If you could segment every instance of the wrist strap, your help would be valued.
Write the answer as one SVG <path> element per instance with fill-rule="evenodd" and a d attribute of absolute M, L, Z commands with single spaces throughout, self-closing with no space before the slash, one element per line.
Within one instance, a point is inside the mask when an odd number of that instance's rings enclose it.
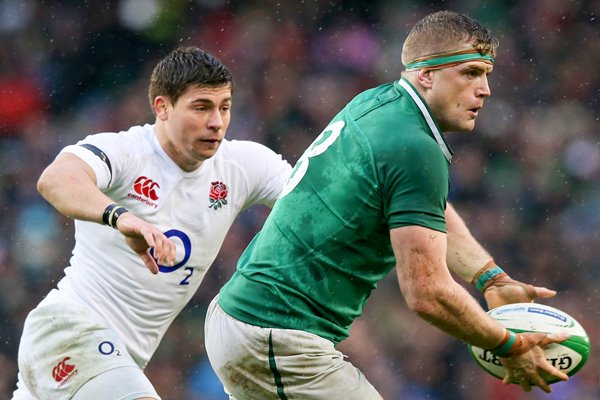
<path fill-rule="evenodd" d="M 116 229 L 116 225 L 118 218 L 124 213 L 129 211 L 123 207 L 117 205 L 113 203 L 107 206 L 104 211 L 102 216 L 102 220 L 104 224 Z"/>
<path fill-rule="evenodd" d="M 494 281 L 502 276 L 508 276 L 503 269 L 495 264 L 493 260 L 489 262 L 477 273 L 473 279 L 473 283 L 478 291 L 482 293 L 491 285 Z"/>
<path fill-rule="evenodd" d="M 507 329 L 506 330 L 505 337 L 499 345 L 495 348 L 490 350 L 490 352 L 499 357 L 506 357 L 511 351 L 517 340 L 517 337 L 515 333 Z"/>

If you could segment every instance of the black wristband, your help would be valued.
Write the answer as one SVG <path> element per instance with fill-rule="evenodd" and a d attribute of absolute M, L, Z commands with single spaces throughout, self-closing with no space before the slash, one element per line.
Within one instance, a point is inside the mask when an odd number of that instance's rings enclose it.
<path fill-rule="evenodd" d="M 124 213 L 129 211 L 123 207 L 119 206 L 116 204 L 109 204 L 105 209 L 102 216 L 102 220 L 104 224 L 116 229 L 116 225 L 118 218 Z"/>

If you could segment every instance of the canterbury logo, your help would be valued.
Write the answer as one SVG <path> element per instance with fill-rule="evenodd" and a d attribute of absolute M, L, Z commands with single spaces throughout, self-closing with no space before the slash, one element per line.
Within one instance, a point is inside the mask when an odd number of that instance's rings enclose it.
<path fill-rule="evenodd" d="M 62 381 L 75 369 L 75 365 L 66 363 L 72 358 L 66 357 L 61 361 L 53 368 L 52 373 L 53 378 L 58 382 Z"/>
<path fill-rule="evenodd" d="M 152 180 L 144 176 L 140 176 L 135 182 L 133 187 L 135 192 L 148 198 L 155 201 L 158 200 L 159 197 L 156 191 L 157 188 L 160 189 L 160 185 Z"/>

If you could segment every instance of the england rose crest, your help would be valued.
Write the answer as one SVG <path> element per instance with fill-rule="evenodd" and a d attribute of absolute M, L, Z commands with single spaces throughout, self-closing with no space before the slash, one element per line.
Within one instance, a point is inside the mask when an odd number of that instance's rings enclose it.
<path fill-rule="evenodd" d="M 224 183 L 219 181 L 214 181 L 216 182 L 211 182 L 211 186 L 209 195 L 209 199 L 210 203 L 209 208 L 213 208 L 215 210 L 222 208 L 223 205 L 227 205 L 227 201 L 228 191 L 227 187 Z"/>

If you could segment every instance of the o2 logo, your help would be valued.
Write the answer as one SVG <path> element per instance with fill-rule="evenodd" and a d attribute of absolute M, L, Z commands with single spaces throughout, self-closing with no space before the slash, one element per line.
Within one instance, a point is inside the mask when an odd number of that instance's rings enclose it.
<path fill-rule="evenodd" d="M 175 271 L 184 266 L 188 261 L 191 255 L 192 246 L 191 245 L 191 240 L 187 234 L 179 230 L 175 229 L 172 229 L 165 232 L 164 233 L 167 238 L 174 238 L 178 239 L 184 252 L 181 261 L 172 266 L 158 264 L 159 271 L 163 273 L 170 273 Z M 185 267 L 187 274 L 184 279 L 180 283 L 180 285 L 188 285 L 194 270 L 192 267 Z M 150 251 L 150 255 L 154 258 L 154 250 L 153 247 Z M 177 248 L 180 248 L 179 244 Z"/>
<path fill-rule="evenodd" d="M 324 152 L 336 141 L 345 125 L 345 121 L 338 121 L 331 124 L 325 128 L 298 160 L 290 176 L 284 186 L 280 195 L 280 199 L 287 195 L 294 189 L 304 176 L 308 168 L 310 158 L 318 156 Z"/>
<path fill-rule="evenodd" d="M 98 346 L 98 350 L 101 354 L 106 355 L 110 355 L 114 354 L 117 356 L 121 356 L 121 354 L 120 350 L 116 349 L 113 343 L 109 341 L 102 341 Z"/>

